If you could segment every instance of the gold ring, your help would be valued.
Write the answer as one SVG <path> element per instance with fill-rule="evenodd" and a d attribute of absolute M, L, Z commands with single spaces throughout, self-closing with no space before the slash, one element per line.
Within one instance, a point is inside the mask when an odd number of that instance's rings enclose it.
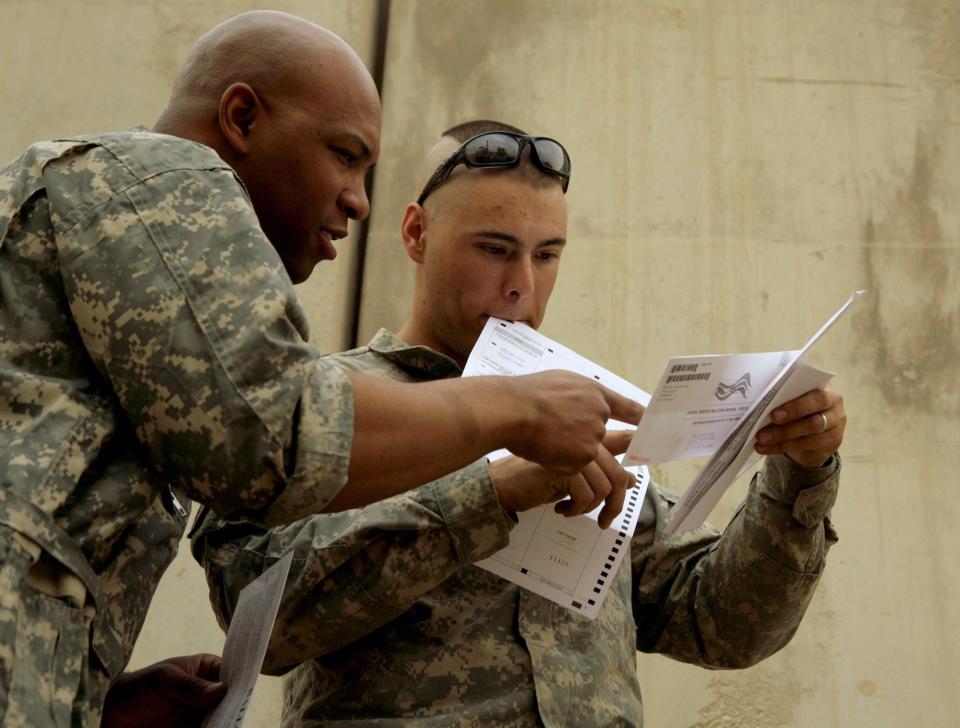
<path fill-rule="evenodd" d="M 828 421 L 826 415 L 822 412 L 817 413 L 822 420 L 822 424 L 816 434 L 821 434 L 828 429 Z"/>

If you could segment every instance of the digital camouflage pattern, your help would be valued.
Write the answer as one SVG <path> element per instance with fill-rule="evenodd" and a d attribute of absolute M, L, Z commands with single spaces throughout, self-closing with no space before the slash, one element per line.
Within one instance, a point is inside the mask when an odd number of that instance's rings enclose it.
<path fill-rule="evenodd" d="M 290 550 L 296 553 L 264 669 L 279 674 L 301 663 L 284 681 L 284 726 L 608 726 L 642 726 L 642 704 L 634 651 L 659 652 L 690 663 L 717 668 L 747 667 L 783 647 L 797 629 L 836 536 L 827 516 L 837 494 L 839 460 L 817 470 L 802 469 L 783 457 L 769 458 L 723 536 L 710 526 L 668 538 L 661 531 L 673 498 L 651 484 L 644 502 L 629 561 L 625 560 L 596 620 L 591 621 L 470 564 L 507 545 L 511 519 L 502 511 L 485 461 L 403 495 L 353 511 L 313 517 L 273 530 L 207 517 L 193 539 L 193 553 L 204 565 L 220 624 L 228 623 L 240 589 Z M 460 375 L 458 366 L 442 355 L 422 347 L 410 347 L 384 329 L 364 348 L 333 357 L 349 369 L 401 380 L 416 381 Z"/>
<path fill-rule="evenodd" d="M 7 725 L 96 725 L 106 686 L 126 665 L 154 589 L 173 556 L 185 525 L 187 497 L 211 504 L 218 512 L 272 525 L 319 511 L 345 484 L 353 425 L 352 394 L 345 373 L 306 344 L 306 320 L 277 254 L 263 235 L 242 184 L 212 149 L 180 138 L 137 131 L 37 144 L 0 171 L 0 723 Z"/>

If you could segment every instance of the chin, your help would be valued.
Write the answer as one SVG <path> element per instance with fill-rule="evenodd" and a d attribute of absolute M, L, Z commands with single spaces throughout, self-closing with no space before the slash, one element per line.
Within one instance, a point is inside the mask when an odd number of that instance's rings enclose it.
<path fill-rule="evenodd" d="M 300 284 L 306 281 L 311 275 L 316 264 L 309 263 L 302 261 L 297 261 L 290 264 L 285 264 L 285 268 L 294 284 Z"/>

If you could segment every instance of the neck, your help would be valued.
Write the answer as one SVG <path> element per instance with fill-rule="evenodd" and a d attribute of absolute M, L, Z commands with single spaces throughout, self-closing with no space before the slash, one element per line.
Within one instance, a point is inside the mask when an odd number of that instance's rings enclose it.
<path fill-rule="evenodd" d="M 229 150 L 224 148 L 219 137 L 209 129 L 199 124 L 192 123 L 184 116 L 167 109 L 158 118 L 152 129 L 156 133 L 171 135 L 199 143 L 214 149 L 222 159 L 235 168 L 234 164 L 229 157 Z"/>
<path fill-rule="evenodd" d="M 399 337 L 409 345 L 414 346 L 424 346 L 439 352 L 451 358 L 462 368 L 466 362 L 465 358 L 445 345 L 431 330 L 429 326 L 422 321 L 414 314 L 407 321 L 398 333 Z"/>

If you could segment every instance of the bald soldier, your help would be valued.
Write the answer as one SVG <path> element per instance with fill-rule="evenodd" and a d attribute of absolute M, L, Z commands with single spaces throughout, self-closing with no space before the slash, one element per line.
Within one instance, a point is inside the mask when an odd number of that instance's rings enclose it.
<path fill-rule="evenodd" d="M 352 512 L 318 515 L 273 530 L 207 517 L 193 538 L 192 550 L 204 564 L 217 617 L 226 625 L 243 586 L 289 551 L 295 556 L 266 660 L 269 673 L 293 672 L 284 680 L 284 727 L 400 727 L 641 726 L 642 704 L 635 655 L 641 649 L 712 668 L 747 667 L 782 647 L 797 629 L 836 537 L 828 515 L 837 494 L 840 446 L 846 421 L 841 395 L 818 389 L 784 405 L 758 439 L 757 451 L 768 455 L 745 500 L 722 535 L 709 525 L 671 537 L 662 533 L 674 496 L 650 485 L 630 547 L 596 619 L 592 621 L 473 565 L 506 545 L 514 522 L 510 514 L 575 493 L 578 486 L 517 458 L 476 463 L 434 483 Z M 475 121 L 449 129 L 428 157 L 422 194 L 404 212 L 400 236 L 416 271 L 412 313 L 398 334 L 381 329 L 366 347 L 335 356 L 347 368 L 403 381 L 456 378 L 489 315 L 524 322 L 535 328 L 542 322 L 566 245 L 567 155 L 558 144 L 495 122 Z"/>
<path fill-rule="evenodd" d="M 579 377 L 557 373 L 515 380 L 500 378 L 413 386 L 346 372 L 307 343 L 306 321 L 292 284 L 306 279 L 317 262 L 335 257 L 334 242 L 346 235 L 348 221 L 368 216 L 363 177 L 378 156 L 381 105 L 373 82 L 357 55 L 337 36 L 307 21 L 282 13 L 254 12 L 229 20 L 202 37 L 191 52 L 155 128 L 37 143 L 0 171 L 0 721 L 5 725 L 97 725 L 108 686 L 115 684 L 103 723 L 146 725 L 148 719 L 186 725 L 180 707 L 205 706 L 219 697 L 214 659 L 184 658 L 117 680 L 130 656 L 154 589 L 174 554 L 193 498 L 226 516 L 273 526 L 314 513 L 368 504 L 449 472 L 502 445 L 557 472 L 591 471 L 590 486 L 620 496 L 629 481 L 601 444 L 608 416 L 637 423 L 641 407 Z M 166 679 L 195 678 L 187 694 L 168 689 Z"/>

